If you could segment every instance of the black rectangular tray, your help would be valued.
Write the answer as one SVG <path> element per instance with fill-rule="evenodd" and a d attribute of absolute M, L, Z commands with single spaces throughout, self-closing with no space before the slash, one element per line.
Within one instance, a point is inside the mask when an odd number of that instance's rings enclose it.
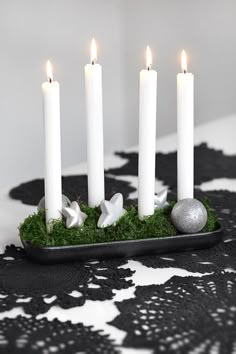
<path fill-rule="evenodd" d="M 219 229 L 213 232 L 190 234 L 183 234 L 174 236 L 159 238 L 149 238 L 137 240 L 117 241 L 101 243 L 81 245 L 44 247 L 34 246 L 29 242 L 22 240 L 23 245 L 27 255 L 33 260 L 39 263 L 46 264 L 61 263 L 74 260 L 81 261 L 96 259 L 112 258 L 119 257 L 124 257 L 128 258 L 136 256 L 148 255 L 201 249 L 211 247 L 215 245 L 221 241 L 223 236 L 223 231 L 221 226 Z"/>

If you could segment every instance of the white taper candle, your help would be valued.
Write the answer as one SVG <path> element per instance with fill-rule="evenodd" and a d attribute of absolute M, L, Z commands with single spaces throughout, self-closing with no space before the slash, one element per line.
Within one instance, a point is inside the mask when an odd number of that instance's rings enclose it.
<path fill-rule="evenodd" d="M 146 57 L 147 63 L 147 69 L 140 72 L 140 85 L 139 108 L 139 149 L 138 172 L 138 210 L 139 218 L 141 219 L 154 213 L 155 174 L 155 163 L 156 141 L 156 111 L 157 89 L 157 71 L 151 70 L 152 60 L 151 52 L 149 47 L 147 47 Z"/>
<path fill-rule="evenodd" d="M 177 74 L 177 138 L 178 142 L 177 155 L 177 190 L 178 200 L 181 200 L 185 198 L 193 198 L 194 194 L 194 77 L 192 73 L 187 73 L 187 60 L 185 51 L 182 51 L 182 73 Z"/>
<path fill-rule="evenodd" d="M 43 99 L 44 125 L 45 145 L 45 177 L 44 181 L 45 185 L 45 198 L 46 218 L 47 228 L 50 232 L 50 223 L 52 220 L 61 218 L 62 202 L 61 170 L 61 164 L 60 119 L 60 87 L 59 83 L 53 80 L 52 69 L 49 60 L 47 63 L 47 70 L 48 82 L 44 82 L 42 85 Z"/>
<path fill-rule="evenodd" d="M 101 201 L 105 199 L 104 182 L 104 169 L 103 134 L 103 113 L 102 90 L 102 65 L 96 64 L 97 56 L 96 43 L 93 38 L 91 46 L 91 64 L 87 64 L 85 67 L 85 82 L 86 96 L 87 118 L 87 161 L 88 183 L 88 203 L 90 207 L 100 206 Z"/>

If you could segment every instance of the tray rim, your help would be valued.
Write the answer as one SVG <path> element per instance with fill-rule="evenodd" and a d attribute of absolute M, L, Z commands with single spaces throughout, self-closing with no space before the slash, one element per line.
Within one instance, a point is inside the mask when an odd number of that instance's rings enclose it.
<path fill-rule="evenodd" d="M 24 247 L 29 248 L 52 251 L 53 250 L 61 250 L 83 248 L 92 248 L 100 246 L 110 246 L 114 244 L 130 244 L 143 242 L 146 243 L 155 241 L 157 242 L 160 240 L 165 240 L 170 241 L 174 239 L 179 239 L 181 240 L 199 237 L 203 238 L 212 234 L 218 234 L 222 233 L 224 229 L 221 224 L 219 224 L 219 228 L 213 231 L 193 233 L 191 234 L 181 234 L 169 236 L 155 237 L 151 237 L 142 239 L 128 240 L 117 240 L 113 241 L 103 242 L 84 244 L 80 244 L 76 245 L 76 244 L 71 245 L 59 246 L 39 246 L 31 244 L 31 242 L 26 240 L 21 239 L 21 241 Z"/>

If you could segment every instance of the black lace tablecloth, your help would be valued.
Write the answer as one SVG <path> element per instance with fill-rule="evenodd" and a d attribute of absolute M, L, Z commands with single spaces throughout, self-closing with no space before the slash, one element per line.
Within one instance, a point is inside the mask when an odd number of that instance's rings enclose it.
<path fill-rule="evenodd" d="M 12 245 L 7 247 L 5 253 L 0 256 L 0 312 L 10 311 L 19 306 L 24 313 L 16 318 L 3 317 L 0 323 L 0 353 L 107 353 L 125 352 L 125 348 L 143 349 L 158 353 L 236 353 L 236 193 L 228 190 L 216 190 L 202 191 L 198 186 L 205 182 L 210 182 L 216 178 L 236 179 L 236 156 L 226 156 L 223 152 L 208 148 L 205 143 L 195 147 L 195 194 L 197 198 L 209 196 L 225 230 L 224 241 L 213 248 L 195 252 L 173 253 L 139 258 L 131 260 L 117 259 L 81 263 L 75 262 L 49 266 L 43 266 L 33 263 L 27 259 L 22 248 Z M 89 301 L 100 301 L 102 306 L 108 300 L 112 301 L 117 310 L 113 320 L 106 324 L 106 330 L 102 327 L 98 330 L 81 323 L 61 322 L 57 320 L 50 321 L 44 316 L 54 305 L 64 309 L 82 307 Z M 107 199 L 117 192 L 123 193 L 126 203 L 130 203 L 130 194 L 136 190 L 128 180 L 127 175 L 132 179 L 137 177 L 137 153 L 128 153 L 122 152 L 117 154 L 121 159 L 121 167 L 106 170 L 106 193 Z M 176 153 L 158 153 L 156 157 L 157 173 L 156 177 L 170 188 L 171 198 L 176 196 Z M 153 279 L 153 284 L 138 287 L 134 280 L 137 276 L 132 268 L 132 262 L 149 271 L 181 268 L 185 273 L 180 276 L 173 276 L 161 285 L 157 279 Z M 20 200 L 25 204 L 36 205 L 43 194 L 43 181 L 39 179 L 19 185 L 10 191 L 11 198 Z M 63 193 L 71 199 L 87 200 L 87 180 L 85 175 L 63 177 Z M 108 335 L 108 328 L 125 333 L 120 341 L 115 339 L 115 335 Z M 131 294 L 123 300 L 116 302 L 115 297 L 119 291 Z M 77 296 L 71 296 L 76 290 Z"/>

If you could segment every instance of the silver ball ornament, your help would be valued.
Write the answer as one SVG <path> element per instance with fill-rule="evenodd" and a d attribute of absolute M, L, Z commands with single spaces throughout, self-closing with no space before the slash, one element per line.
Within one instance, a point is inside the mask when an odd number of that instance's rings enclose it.
<path fill-rule="evenodd" d="M 62 209 L 71 205 L 71 202 L 68 197 L 63 194 L 62 195 Z M 39 201 L 38 206 L 38 211 L 42 209 L 45 209 L 45 197 L 44 197 Z"/>
<path fill-rule="evenodd" d="M 171 218 L 172 222 L 176 229 L 182 233 L 186 233 L 190 234 L 192 233 L 196 233 L 202 230 L 206 224 L 208 218 L 207 211 L 203 204 L 199 201 L 195 199 L 187 198 L 176 203 L 172 210 L 171 214 Z"/>

